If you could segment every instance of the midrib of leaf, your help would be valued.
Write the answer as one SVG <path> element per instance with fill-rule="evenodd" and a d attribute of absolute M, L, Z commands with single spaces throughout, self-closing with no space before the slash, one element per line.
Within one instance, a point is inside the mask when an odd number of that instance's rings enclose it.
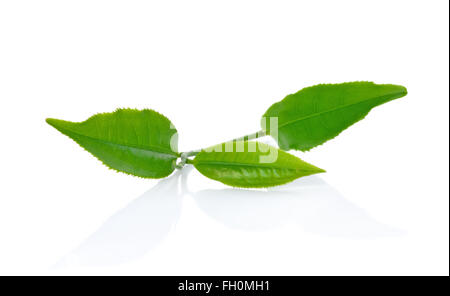
<path fill-rule="evenodd" d="M 373 100 L 380 99 L 384 99 L 389 97 L 393 95 L 398 95 L 402 94 L 401 92 L 397 92 L 395 93 L 394 93 L 382 96 L 373 97 L 363 101 L 355 103 L 343 105 L 335 108 L 316 113 L 311 114 L 300 118 L 289 121 L 279 125 L 279 128 L 282 128 L 288 125 L 290 125 L 300 121 L 319 116 L 323 114 L 330 113 L 338 110 L 368 102 Z"/>
<path fill-rule="evenodd" d="M 116 142 L 107 141 L 99 139 L 79 133 L 75 132 L 72 130 L 65 128 L 63 128 L 59 127 L 59 129 L 63 130 L 69 133 L 77 135 L 100 143 L 113 145 L 116 146 L 127 148 L 131 148 L 144 151 L 148 151 L 163 155 L 168 156 L 172 158 L 175 157 L 179 157 L 179 154 L 169 150 L 168 150 L 158 147 L 148 145 L 150 149 L 133 145 L 127 145 L 115 143 Z"/>
<path fill-rule="evenodd" d="M 256 168 L 265 168 L 283 170 L 299 171 L 300 170 L 306 172 L 315 172 L 318 170 L 310 170 L 298 168 L 293 168 L 274 166 L 267 166 L 254 164 L 242 163 L 238 163 L 234 162 L 234 163 L 223 162 L 213 161 L 203 161 L 203 164 L 200 160 L 195 164 L 199 165 L 203 165 L 222 166 L 231 166 L 238 167 L 240 166 Z"/>

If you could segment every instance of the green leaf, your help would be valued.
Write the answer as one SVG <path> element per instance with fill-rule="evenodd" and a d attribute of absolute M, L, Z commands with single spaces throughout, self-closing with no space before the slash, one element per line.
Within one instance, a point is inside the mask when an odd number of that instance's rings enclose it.
<path fill-rule="evenodd" d="M 294 149 L 307 151 L 335 137 L 345 129 L 365 117 L 372 108 L 392 100 L 405 96 L 408 92 L 404 86 L 385 84 L 378 85 L 371 82 L 350 82 L 339 84 L 323 84 L 305 88 L 294 94 L 289 95 L 279 102 L 272 105 L 263 116 L 262 126 L 264 131 L 276 138 L 281 149 L 286 150 Z M 267 122 L 269 117 L 278 117 L 278 130 L 274 124 Z"/>
<path fill-rule="evenodd" d="M 268 187 L 284 184 L 301 177 L 323 172 L 323 170 L 305 162 L 298 158 L 277 148 L 259 142 L 239 141 L 234 141 L 221 144 L 201 151 L 191 163 L 204 175 L 207 177 L 235 187 L 253 188 Z"/>
<path fill-rule="evenodd" d="M 179 155 L 178 150 L 177 131 L 166 117 L 152 110 L 119 109 L 112 113 L 97 114 L 85 121 L 78 123 L 54 119 L 47 119 L 46 122 L 62 133 L 68 136 L 110 168 L 125 173 L 145 178 L 160 178 L 170 175 L 175 167 L 176 160 Z"/>

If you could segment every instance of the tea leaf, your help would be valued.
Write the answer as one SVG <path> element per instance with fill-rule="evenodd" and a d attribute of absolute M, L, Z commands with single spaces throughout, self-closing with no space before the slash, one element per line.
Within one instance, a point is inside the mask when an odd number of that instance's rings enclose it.
<path fill-rule="evenodd" d="M 155 111 L 147 110 L 119 109 L 112 113 L 97 114 L 85 121 L 78 123 L 54 119 L 46 119 L 47 123 L 71 138 L 110 168 L 125 173 L 145 178 L 161 178 L 167 176 L 173 172 L 176 160 L 179 155 L 177 151 L 177 132 L 168 119 Z"/>
<path fill-rule="evenodd" d="M 392 100 L 405 96 L 408 92 L 404 86 L 385 84 L 378 85 L 371 82 L 350 82 L 339 84 L 323 84 L 305 88 L 294 94 L 289 95 L 279 102 L 272 105 L 263 116 L 263 122 L 270 117 L 278 117 L 278 143 L 281 149 L 286 150 L 294 149 L 307 151 L 335 137 L 344 130 L 365 117 L 372 108 Z M 270 128 L 270 123 L 262 126 L 266 133 L 275 136 L 276 128 Z"/>
<path fill-rule="evenodd" d="M 323 172 L 323 170 L 305 162 L 300 159 L 277 148 L 259 142 L 239 141 L 234 141 L 221 144 L 201 151 L 191 163 L 205 176 L 231 186 L 250 188 L 269 187 L 287 183 L 301 177 Z"/>

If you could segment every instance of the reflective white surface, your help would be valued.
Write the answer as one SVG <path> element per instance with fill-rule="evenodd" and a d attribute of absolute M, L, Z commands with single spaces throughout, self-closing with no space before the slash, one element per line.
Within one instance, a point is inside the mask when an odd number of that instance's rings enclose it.
<path fill-rule="evenodd" d="M 62 259 L 55 267 L 60 268 L 76 265 L 104 265 L 125 263 L 142 257 L 160 243 L 176 225 L 182 211 L 183 199 L 192 198 L 206 215 L 231 229 L 249 231 L 267 231 L 279 229 L 286 225 L 293 225 L 293 233 L 304 231 L 324 236 L 361 239 L 404 235 L 403 231 L 376 221 L 364 210 L 348 201 L 334 189 L 319 177 L 313 176 L 303 178 L 286 185 L 266 190 L 223 189 L 219 190 L 203 190 L 196 192 L 189 191 L 187 179 L 192 167 L 188 166 L 167 179 L 159 181 L 155 186 L 109 218 L 98 230 L 78 247 Z"/>

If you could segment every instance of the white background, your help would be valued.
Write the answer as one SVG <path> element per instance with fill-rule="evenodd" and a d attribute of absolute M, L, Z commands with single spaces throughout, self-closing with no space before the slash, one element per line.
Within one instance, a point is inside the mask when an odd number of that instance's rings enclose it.
<path fill-rule="evenodd" d="M 449 169 L 448 165 L 449 77 L 448 1 L 151 1 L 2 1 L 0 5 L 0 122 L 1 132 L 0 175 L 0 274 L 253 275 L 449 275 Z M 204 147 L 258 130 L 260 117 L 271 104 L 306 86 L 357 80 L 399 84 L 408 87 L 408 96 L 376 108 L 363 120 L 342 133 L 339 137 L 307 153 L 294 152 L 297 156 L 327 170 L 326 174 L 301 179 L 291 184 L 263 191 L 230 189 L 193 171 L 161 181 L 139 179 L 108 170 L 89 154 L 45 123 L 46 116 L 81 122 L 96 112 L 112 111 L 119 107 L 152 108 L 168 116 L 179 130 L 181 151 Z"/>

